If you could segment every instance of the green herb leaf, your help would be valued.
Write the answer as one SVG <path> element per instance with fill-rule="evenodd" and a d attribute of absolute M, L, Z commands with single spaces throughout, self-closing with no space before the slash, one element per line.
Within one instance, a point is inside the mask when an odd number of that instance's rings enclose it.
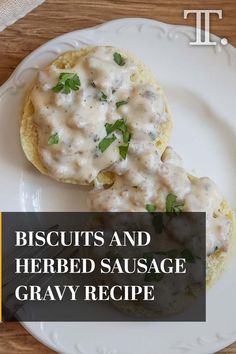
<path fill-rule="evenodd" d="M 156 211 L 156 206 L 152 204 L 146 204 L 145 206 L 146 210 L 150 213 L 152 213 Z"/>
<path fill-rule="evenodd" d="M 76 91 L 79 90 L 80 86 L 80 81 L 79 76 L 75 73 L 61 73 L 59 77 L 59 80 L 56 86 L 55 86 L 51 89 L 56 93 L 61 92 L 65 94 L 69 94 L 71 91 L 72 90 Z"/>
<path fill-rule="evenodd" d="M 114 134 L 110 137 L 107 136 L 100 141 L 98 146 L 101 152 L 103 152 L 116 140 L 116 136 Z"/>
<path fill-rule="evenodd" d="M 123 137 L 123 141 L 124 145 L 120 145 L 119 148 L 120 157 L 124 160 L 126 158 L 129 146 L 129 142 L 131 138 L 131 134 L 128 132 L 128 128 L 124 120 L 122 119 L 118 119 L 115 123 L 111 124 L 112 123 L 106 123 L 105 125 L 107 136 L 102 140 L 106 139 L 110 139 L 108 135 L 116 131 L 120 131 L 121 132 Z"/>
<path fill-rule="evenodd" d="M 128 144 L 131 138 L 131 134 L 128 132 L 128 128 L 124 120 L 122 119 L 118 119 L 114 124 L 106 123 L 105 126 L 107 134 L 111 134 L 113 132 L 118 130 L 118 131 L 122 132 L 123 140 L 124 143 L 127 144 Z"/>
<path fill-rule="evenodd" d="M 61 84 L 66 84 L 64 83 L 68 80 L 67 79 L 71 78 L 71 76 L 75 75 L 72 73 L 61 73 L 59 77 L 59 80 Z"/>
<path fill-rule="evenodd" d="M 166 200 L 166 212 L 175 212 L 177 214 L 181 212 L 182 212 L 182 208 L 184 204 L 182 203 L 177 202 L 177 198 L 176 195 L 170 193 L 170 194 L 167 195 Z"/>
<path fill-rule="evenodd" d="M 173 206 L 176 202 L 177 197 L 176 196 L 172 194 L 168 194 L 166 198 L 166 212 L 173 212 Z"/>
<path fill-rule="evenodd" d="M 113 129 L 113 125 L 115 124 L 107 123 L 106 122 L 105 127 L 107 134 L 109 134 L 114 131 Z"/>
<path fill-rule="evenodd" d="M 119 146 L 119 150 L 120 156 L 124 161 L 126 159 L 128 150 L 129 144 L 125 145 L 123 145 Z"/>
<path fill-rule="evenodd" d="M 107 101 L 108 96 L 106 95 L 102 92 L 101 91 L 102 94 L 99 100 L 102 101 L 108 102 Z"/>
<path fill-rule="evenodd" d="M 116 52 L 113 54 L 113 58 L 116 63 L 120 66 L 126 65 L 125 64 L 125 60 L 121 55 L 120 53 Z"/>
<path fill-rule="evenodd" d="M 129 103 L 127 102 L 129 101 L 120 101 L 116 102 L 116 105 L 117 109 L 121 106 Z"/>
<path fill-rule="evenodd" d="M 62 83 L 58 83 L 57 85 L 52 88 L 52 90 L 56 93 L 60 92 L 64 87 L 64 84 Z"/>
<path fill-rule="evenodd" d="M 129 143 L 131 138 L 131 135 L 127 130 L 122 133 L 123 137 L 123 142 L 125 143 Z"/>
<path fill-rule="evenodd" d="M 58 133 L 56 133 L 52 135 L 48 138 L 48 145 L 52 145 L 60 143 L 59 142 L 59 137 Z"/>
<path fill-rule="evenodd" d="M 127 129 L 127 127 L 123 119 L 117 119 L 115 123 L 111 124 L 110 123 L 106 123 L 105 126 L 107 134 L 110 134 L 115 131 L 118 130 L 122 132 L 125 132 Z"/>

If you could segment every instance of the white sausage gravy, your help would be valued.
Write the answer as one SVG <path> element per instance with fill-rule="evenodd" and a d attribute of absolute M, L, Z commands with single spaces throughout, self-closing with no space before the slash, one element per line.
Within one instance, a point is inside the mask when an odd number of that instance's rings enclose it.
<path fill-rule="evenodd" d="M 31 98 L 34 108 L 34 122 L 37 126 L 38 142 L 38 149 L 41 160 L 51 176 L 55 178 L 87 184 L 93 181 L 99 172 L 114 164 L 118 166 L 128 164 L 127 152 L 142 149 L 142 144 L 153 146 L 153 140 L 157 138 L 159 125 L 166 120 L 167 116 L 163 94 L 150 85 L 142 84 L 132 80 L 132 76 L 137 70 L 136 64 L 128 58 L 124 58 L 111 47 L 99 47 L 95 51 L 80 58 L 72 69 L 58 69 L 54 63 L 39 73 L 38 81 L 32 92 Z M 77 83 L 80 87 L 67 93 L 59 90 L 61 85 L 65 84 L 65 77 L 59 78 L 64 74 L 78 75 Z M 123 124 L 118 129 L 114 129 L 111 133 L 107 133 L 106 125 L 112 125 L 118 121 Z M 115 140 L 108 147 L 109 139 Z M 53 90 L 58 83 L 58 90 Z M 126 129 L 126 136 L 124 136 L 124 129 Z M 104 140 L 107 136 L 108 140 Z"/>
<path fill-rule="evenodd" d="M 31 95 L 34 111 L 33 119 L 37 129 L 39 155 L 50 176 L 59 179 L 86 184 L 95 180 L 99 172 L 107 169 L 114 172 L 117 176 L 113 185 L 107 189 L 96 189 L 89 194 L 89 205 L 93 211 L 144 211 L 147 204 L 153 204 L 157 211 L 165 211 L 166 199 L 169 193 L 173 194 L 182 205 L 182 211 L 206 211 L 207 254 L 211 254 L 217 249 L 227 250 L 231 224 L 227 217 L 220 212 L 220 206 L 223 199 L 215 184 L 208 178 L 190 178 L 182 166 L 181 158 L 170 148 L 166 149 L 161 159 L 154 143 L 158 136 L 158 131 L 161 123 L 166 122 L 169 118 L 163 93 L 152 86 L 132 79 L 138 65 L 128 58 L 124 58 L 111 47 L 100 47 L 77 60 L 73 69 L 58 69 L 54 63 L 40 73 Z"/>
<path fill-rule="evenodd" d="M 166 148 L 161 160 L 155 150 L 154 146 L 151 152 L 143 140 L 139 151 L 136 155 L 136 159 L 132 159 L 131 164 L 124 169 L 119 166 L 114 166 L 114 171 L 118 174 L 113 185 L 107 189 L 98 189 L 90 192 L 88 200 L 90 206 L 92 210 L 101 211 L 144 211 L 147 204 L 155 205 L 156 211 L 165 211 L 167 194 L 173 193 L 182 204 L 182 211 L 191 212 L 201 211 L 206 212 L 206 251 L 208 255 L 218 249 L 227 250 L 231 226 L 230 220 L 220 212 L 220 206 L 223 199 L 221 194 L 213 181 L 206 177 L 200 178 L 191 178 L 182 166 L 182 160 L 170 147 Z"/>

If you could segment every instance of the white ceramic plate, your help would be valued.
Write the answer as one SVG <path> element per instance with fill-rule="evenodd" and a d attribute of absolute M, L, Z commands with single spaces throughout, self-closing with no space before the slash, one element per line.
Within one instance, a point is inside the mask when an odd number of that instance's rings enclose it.
<path fill-rule="evenodd" d="M 0 89 L 0 188 L 1 210 L 6 211 L 75 211 L 84 210 L 86 191 L 76 186 L 57 183 L 38 173 L 26 160 L 21 149 L 19 139 L 19 120 L 23 95 L 26 88 L 35 76 L 38 69 L 51 61 L 62 52 L 79 48 L 85 45 L 111 45 L 130 50 L 149 65 L 167 93 L 174 114 L 174 130 L 171 143 L 185 160 L 185 165 L 190 171 L 197 169 L 198 174 L 212 177 L 218 184 L 234 209 L 236 208 L 236 165 L 235 161 L 236 143 L 236 101 L 235 97 L 236 77 L 236 49 L 230 45 L 222 46 L 219 37 L 211 36 L 218 43 L 216 47 L 191 47 L 188 42 L 193 39 L 195 34 L 193 28 L 181 26 L 172 26 L 151 20 L 143 19 L 123 19 L 110 22 L 98 27 L 72 32 L 52 40 L 35 51 L 21 63 L 11 77 Z M 236 338 L 236 308 L 235 304 L 236 294 L 236 259 L 220 281 L 207 293 L 207 323 L 52 323 L 24 323 L 25 327 L 42 342 L 61 353 L 80 354 L 153 354 L 212 353 L 232 343 Z"/>

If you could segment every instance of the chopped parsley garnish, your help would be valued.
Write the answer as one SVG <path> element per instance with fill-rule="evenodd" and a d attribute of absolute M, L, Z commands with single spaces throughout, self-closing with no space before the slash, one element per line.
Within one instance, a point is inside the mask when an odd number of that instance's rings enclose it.
<path fill-rule="evenodd" d="M 120 66 L 126 65 L 125 64 L 125 60 L 121 55 L 120 53 L 116 52 L 113 54 L 113 58 L 116 63 Z"/>
<path fill-rule="evenodd" d="M 103 148 L 103 142 L 111 139 L 109 135 L 115 132 L 116 131 L 120 131 L 122 134 L 123 138 L 123 142 L 124 144 L 119 146 L 119 151 L 121 159 L 125 160 L 127 155 L 129 144 L 129 142 L 131 138 L 131 134 L 128 132 L 128 128 L 124 120 L 122 119 L 117 119 L 114 124 L 109 123 L 105 123 L 105 127 L 107 135 L 106 137 L 102 139 L 98 146 L 101 152 L 105 151 L 108 146 L 116 139 L 115 135 L 113 134 L 114 137 L 112 141 L 106 148 L 102 150 L 101 145 L 101 143 Z"/>
<path fill-rule="evenodd" d="M 177 198 L 176 195 L 170 193 L 170 194 L 167 195 L 166 200 L 166 212 L 173 212 L 177 214 L 181 212 L 182 212 L 182 208 L 184 204 L 179 202 L 177 202 Z"/>
<path fill-rule="evenodd" d="M 128 145 L 123 145 L 119 146 L 119 150 L 120 156 L 123 160 L 125 160 L 127 155 L 129 145 L 127 144 Z"/>
<path fill-rule="evenodd" d="M 56 93 L 60 92 L 64 94 L 69 94 L 71 91 L 72 90 L 76 91 L 79 90 L 80 86 L 80 81 L 79 76 L 75 73 L 61 73 L 59 77 L 59 80 L 56 86 L 55 86 L 51 89 Z"/>
<path fill-rule="evenodd" d="M 123 119 L 119 119 L 114 122 L 116 123 L 110 124 L 111 123 L 106 123 L 105 126 L 107 134 L 109 134 L 117 130 L 122 131 L 120 132 L 125 132 L 127 129 L 127 127 Z"/>
<path fill-rule="evenodd" d="M 101 91 L 102 94 L 99 100 L 102 101 L 108 102 L 107 101 L 108 96 L 106 95 L 102 92 Z"/>
<path fill-rule="evenodd" d="M 131 135 L 126 129 L 123 133 L 122 131 L 123 138 L 123 142 L 127 144 L 128 144 L 131 138 Z"/>
<path fill-rule="evenodd" d="M 156 206 L 152 204 L 146 204 L 145 207 L 147 211 L 151 213 L 156 211 Z"/>
<path fill-rule="evenodd" d="M 118 119 L 114 124 L 106 123 L 105 126 L 107 134 L 110 134 L 115 131 L 120 131 L 122 134 L 123 138 L 123 142 L 127 144 L 130 140 L 131 139 L 131 135 L 128 131 L 128 128 L 124 120 L 122 119 Z"/>
<path fill-rule="evenodd" d="M 116 105 L 117 109 L 121 106 L 129 103 L 127 102 L 129 101 L 123 101 L 125 100 L 116 102 Z"/>
<path fill-rule="evenodd" d="M 116 139 L 116 137 L 113 133 L 111 137 L 107 136 L 103 138 L 100 142 L 98 146 L 101 152 L 104 152 Z"/>
<path fill-rule="evenodd" d="M 60 143 L 59 142 L 59 137 L 58 133 L 56 133 L 52 135 L 48 138 L 48 145 L 52 145 Z"/>

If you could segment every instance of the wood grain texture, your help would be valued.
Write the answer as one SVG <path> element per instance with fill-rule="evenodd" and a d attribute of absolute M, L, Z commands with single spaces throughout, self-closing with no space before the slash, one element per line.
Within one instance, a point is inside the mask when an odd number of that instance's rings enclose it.
<path fill-rule="evenodd" d="M 0 33 L 0 85 L 7 79 L 22 59 L 39 46 L 51 39 L 64 33 L 82 28 L 90 27 L 113 19 L 125 17 L 143 17 L 156 19 L 161 21 L 175 24 L 194 25 L 195 21 L 191 16 L 186 20 L 183 19 L 183 9 L 223 9 L 223 18 L 220 22 L 215 16 L 212 20 L 211 31 L 221 37 L 226 37 L 232 44 L 236 46 L 236 0 L 159 0 L 148 0 L 144 1 L 138 0 L 66 0 L 46 0 L 46 2 L 22 19 Z M 46 354 L 55 352 L 48 349 L 27 333 L 23 327 L 17 323 L 6 323 L 0 325 L 0 354 Z M 219 354 L 236 354 L 236 343 L 228 348 L 221 351 Z"/>

